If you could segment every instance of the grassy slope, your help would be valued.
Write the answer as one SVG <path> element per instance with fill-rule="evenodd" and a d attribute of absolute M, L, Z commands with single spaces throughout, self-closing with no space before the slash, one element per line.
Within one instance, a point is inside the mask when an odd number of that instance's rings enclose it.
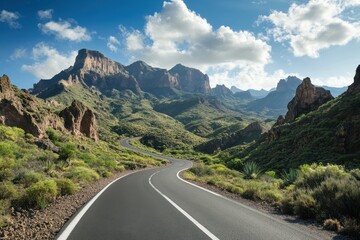
<path fill-rule="evenodd" d="M 280 131 L 280 136 L 277 140 L 270 141 L 265 137 L 261 140 L 244 151 L 239 151 L 236 147 L 227 151 L 233 157 L 238 157 L 248 161 L 254 161 L 261 165 L 264 169 L 271 169 L 278 170 L 291 168 L 295 168 L 302 164 L 307 163 L 319 162 L 340 164 L 352 168 L 360 166 L 360 140 L 359 136 L 360 116 L 360 94 L 350 96 L 341 96 L 323 105 L 319 109 L 308 114 L 301 116 L 294 122 L 278 127 L 277 131 Z M 345 150 L 341 145 L 341 140 L 338 135 L 348 130 Z"/>

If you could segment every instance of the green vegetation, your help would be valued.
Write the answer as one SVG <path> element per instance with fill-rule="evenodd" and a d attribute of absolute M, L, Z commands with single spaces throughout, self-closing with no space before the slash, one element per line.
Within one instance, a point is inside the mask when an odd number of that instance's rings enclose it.
<path fill-rule="evenodd" d="M 165 163 L 150 157 L 134 153 L 119 146 L 118 141 L 108 142 L 100 141 L 96 143 L 90 139 L 84 138 L 76 138 L 72 135 L 59 132 L 53 129 L 48 129 L 49 140 L 56 146 L 59 151 L 57 153 L 49 150 L 43 150 L 36 145 L 37 139 L 25 133 L 20 128 L 0 126 L 0 224 L 5 224 L 10 207 L 43 209 L 57 197 L 72 194 L 82 187 L 102 177 L 107 177 L 114 173 L 123 171 L 127 169 L 134 169 L 143 168 L 147 166 L 159 166 Z"/>
<path fill-rule="evenodd" d="M 269 171 L 262 175 L 259 172 L 258 166 L 254 163 L 245 164 L 243 168 L 243 173 L 230 169 L 222 164 L 213 164 L 207 165 L 199 161 L 190 169 L 184 173 L 184 178 L 191 180 L 216 186 L 231 193 L 238 194 L 243 197 L 249 199 L 268 203 L 279 208 L 283 213 L 294 214 L 302 218 L 313 218 L 324 223 L 325 228 L 359 237 L 360 219 L 360 189 L 359 168 L 348 172 L 342 166 L 329 164 L 325 166 L 320 164 L 302 165 L 298 170 L 292 169 L 284 173 L 281 178 L 276 178 L 275 171 Z M 255 172 L 257 178 L 253 177 Z"/>

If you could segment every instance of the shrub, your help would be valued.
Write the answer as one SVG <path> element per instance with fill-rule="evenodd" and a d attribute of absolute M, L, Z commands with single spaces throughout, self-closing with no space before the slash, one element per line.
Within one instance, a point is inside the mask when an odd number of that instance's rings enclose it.
<path fill-rule="evenodd" d="M 65 173 L 64 176 L 73 180 L 76 182 L 82 183 L 86 183 L 94 181 L 99 179 L 100 178 L 99 174 L 95 171 L 86 167 L 82 167 L 78 166 L 80 167 L 71 167 L 68 172 Z"/>
<path fill-rule="evenodd" d="M 0 181 L 9 180 L 14 177 L 14 174 L 15 160 L 11 158 L 5 158 L 5 159 L 0 156 Z"/>
<path fill-rule="evenodd" d="M 324 229 L 331 231 L 339 232 L 340 231 L 342 227 L 340 223 L 337 219 L 326 219 L 323 224 Z"/>
<path fill-rule="evenodd" d="M 0 199 L 11 199 L 16 198 L 18 194 L 17 191 L 17 190 L 12 182 L 3 182 L 1 183 L 0 184 Z"/>
<path fill-rule="evenodd" d="M 360 169 L 354 169 L 350 171 L 350 173 L 356 180 L 360 181 Z"/>
<path fill-rule="evenodd" d="M 61 147 L 59 155 L 59 157 L 61 160 L 65 160 L 70 159 L 74 157 L 76 153 L 76 147 L 74 143 L 70 142 L 68 143 L 67 143 L 62 146 Z"/>
<path fill-rule="evenodd" d="M 23 184 L 25 188 L 26 188 L 35 183 L 41 180 L 43 180 L 45 179 L 45 175 L 43 173 L 32 171 L 34 170 L 26 171 L 28 170 L 23 170 L 14 178 L 13 182 L 16 184 Z"/>
<path fill-rule="evenodd" d="M 345 218 L 343 225 L 344 226 L 341 231 L 343 233 L 352 236 L 356 237 L 357 240 L 360 236 L 360 224 L 359 220 L 357 220 L 353 218 Z"/>
<path fill-rule="evenodd" d="M 269 176 L 273 178 L 277 178 L 277 175 L 275 171 L 267 171 L 266 170 L 265 175 Z"/>
<path fill-rule="evenodd" d="M 7 139 L 15 141 L 16 140 L 23 137 L 25 133 L 23 129 L 18 128 L 14 127 L 12 127 L 2 126 L 4 125 L 0 126 L 0 139 L 4 140 Z"/>
<path fill-rule="evenodd" d="M 306 188 L 313 189 L 320 185 L 322 181 L 324 181 L 326 178 L 331 177 L 338 178 L 344 175 L 349 175 L 345 171 L 343 167 L 338 165 L 333 165 L 329 164 L 326 166 L 315 164 L 310 165 L 306 164 L 299 167 L 301 172 L 299 180 L 296 184 L 298 187 L 302 187 Z"/>
<path fill-rule="evenodd" d="M 314 196 L 319 206 L 321 213 L 322 217 L 332 217 L 341 218 L 342 216 L 346 216 L 356 218 L 360 217 L 360 182 L 349 176 L 344 176 L 340 178 L 331 177 L 322 182 L 320 186 L 315 190 Z"/>
<path fill-rule="evenodd" d="M 58 133 L 52 128 L 48 128 L 46 131 L 47 134 L 49 138 L 54 144 L 58 143 L 60 139 Z"/>
<path fill-rule="evenodd" d="M 207 175 L 213 175 L 215 171 L 208 166 L 203 163 L 196 163 L 191 169 L 190 167 L 190 171 L 196 175 L 197 176 L 201 177 Z"/>
<path fill-rule="evenodd" d="M 51 179 L 47 179 L 49 180 L 43 180 L 36 183 L 32 185 L 27 189 L 26 190 L 26 201 L 30 207 L 41 209 L 45 208 L 49 202 L 51 202 L 56 198 L 57 194 L 57 186 L 55 181 Z"/>
<path fill-rule="evenodd" d="M 254 162 L 248 162 L 247 164 L 246 162 L 243 168 L 244 178 L 249 179 L 254 179 L 258 178 L 261 173 L 261 171 L 257 164 Z"/>
<path fill-rule="evenodd" d="M 66 195 L 70 195 L 74 193 L 76 191 L 76 187 L 74 183 L 69 179 L 63 178 L 59 179 L 55 179 L 58 191 L 58 194 L 62 196 Z"/>
<path fill-rule="evenodd" d="M 315 200 L 310 193 L 304 191 L 298 190 L 297 190 L 294 196 L 295 197 L 294 202 L 294 213 L 300 217 L 305 219 L 312 218 L 316 216 L 316 202 Z"/>

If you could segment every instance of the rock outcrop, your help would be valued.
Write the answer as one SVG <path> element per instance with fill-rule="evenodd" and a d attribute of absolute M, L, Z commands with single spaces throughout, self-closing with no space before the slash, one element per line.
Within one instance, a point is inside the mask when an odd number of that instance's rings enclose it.
<path fill-rule="evenodd" d="M 62 122 L 58 116 L 49 110 L 44 102 L 36 98 L 27 92 L 18 89 L 11 85 L 9 78 L 5 75 L 0 78 L 0 124 L 21 128 L 27 133 L 29 133 L 37 137 L 42 138 L 46 135 L 46 129 L 50 127 L 59 130 L 64 130 Z"/>
<path fill-rule="evenodd" d="M 159 89 L 173 88 L 178 89 L 180 88 L 177 78 L 172 75 L 165 69 L 155 68 L 150 66 L 142 61 L 137 61 L 126 67 L 125 68 L 129 73 L 131 75 L 137 80 L 139 84 L 141 89 L 146 92 L 155 93 L 155 94 L 159 93 Z"/>
<path fill-rule="evenodd" d="M 95 114 L 88 108 L 80 102 L 75 99 L 70 106 L 61 111 L 59 115 L 64 118 L 65 124 L 65 128 L 69 130 L 70 132 L 76 136 L 80 136 L 84 135 L 96 141 L 100 140 L 99 139 Z"/>
<path fill-rule="evenodd" d="M 329 91 L 324 89 L 320 87 L 315 87 L 311 82 L 310 78 L 305 78 L 301 84 L 297 88 L 295 97 L 289 102 L 288 107 L 288 111 L 285 117 L 285 122 L 290 122 L 294 120 L 301 115 L 307 113 L 316 109 L 323 104 L 333 99 L 333 97 Z"/>
<path fill-rule="evenodd" d="M 356 73 L 354 77 L 354 81 L 353 84 L 350 85 L 346 93 L 348 95 L 350 95 L 355 94 L 360 92 L 360 65 L 359 65 L 356 70 Z"/>
<path fill-rule="evenodd" d="M 187 67 L 180 64 L 178 64 L 175 66 L 170 70 L 169 71 L 172 75 L 176 77 L 178 81 L 180 86 L 180 90 L 187 92 L 196 93 L 210 93 L 211 91 L 208 75 L 202 73 L 200 70 L 192 68 Z"/>

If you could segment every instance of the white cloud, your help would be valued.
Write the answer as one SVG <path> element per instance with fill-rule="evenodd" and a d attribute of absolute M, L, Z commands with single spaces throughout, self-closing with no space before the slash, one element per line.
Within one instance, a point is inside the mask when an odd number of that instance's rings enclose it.
<path fill-rule="evenodd" d="M 314 58 L 319 57 L 319 51 L 334 46 L 340 46 L 345 45 L 354 39 L 360 39 L 360 21 L 346 21 L 343 14 L 349 7 L 360 6 L 360 0 L 311 0 L 305 4 L 299 4 L 293 3 L 290 7 L 287 12 L 278 11 L 274 11 L 268 16 L 262 16 L 261 21 L 270 21 L 275 27 L 268 29 L 268 33 L 273 36 L 276 41 L 281 42 L 289 42 L 294 55 L 298 57 L 303 56 L 308 56 Z"/>
<path fill-rule="evenodd" d="M 117 52 L 118 48 L 118 47 L 120 44 L 119 40 L 115 37 L 114 36 L 110 36 L 107 41 L 107 45 L 109 49 L 113 52 Z"/>
<path fill-rule="evenodd" d="M 87 41 L 91 40 L 91 37 L 86 28 L 79 26 L 72 27 L 71 23 L 67 21 L 64 21 L 60 20 L 59 22 L 51 21 L 50 21 L 45 24 L 38 24 L 38 26 L 42 31 L 43 32 L 47 34 L 54 34 L 57 38 L 76 42 Z"/>
<path fill-rule="evenodd" d="M 51 47 L 41 42 L 36 45 L 32 50 L 32 56 L 35 61 L 32 65 L 22 65 L 21 70 L 32 73 L 35 76 L 40 79 L 48 79 L 52 77 L 56 74 L 74 64 L 77 53 L 76 51 L 69 52 L 68 54 L 64 54 L 60 53 L 57 49 Z"/>
<path fill-rule="evenodd" d="M 54 9 L 48 9 L 46 10 L 40 10 L 38 11 L 38 15 L 40 19 L 50 19 L 52 18 L 53 10 Z"/>
<path fill-rule="evenodd" d="M 255 37 L 253 33 L 246 31 L 236 31 L 227 26 L 222 26 L 214 30 L 212 26 L 206 20 L 193 11 L 189 10 L 182 0 L 173 0 L 170 2 L 164 2 L 161 12 L 152 15 L 147 17 L 144 34 L 137 30 L 127 31 L 122 28 L 127 49 L 133 58 L 142 59 L 154 65 L 168 68 L 180 63 L 204 70 L 217 65 L 221 65 L 226 63 L 247 64 L 255 64 L 266 65 L 270 60 L 270 55 L 271 47 L 265 42 Z"/>
<path fill-rule="evenodd" d="M 217 67 L 216 69 L 209 69 L 210 71 L 209 75 L 211 86 L 214 87 L 218 84 L 224 84 L 228 87 L 235 86 L 239 88 L 244 90 L 251 89 L 264 89 L 268 90 L 276 86 L 279 80 L 285 78 L 290 75 L 293 76 L 300 76 L 296 73 L 287 73 L 283 70 L 278 70 L 270 74 L 266 72 L 263 65 L 259 64 L 246 64 L 237 66 L 229 65 L 225 65 L 221 67 Z"/>
<path fill-rule="evenodd" d="M 12 54 L 11 53 L 10 59 L 13 60 L 19 59 L 25 57 L 27 53 L 27 49 L 23 48 L 17 48 L 17 50 L 16 48 Z"/>
<path fill-rule="evenodd" d="M 322 79 L 318 78 L 311 79 L 313 83 L 314 84 L 318 86 L 325 86 L 338 87 L 342 87 L 351 85 L 353 82 L 353 73 L 347 73 L 346 75 L 342 76 L 335 76 L 323 78 Z"/>
<path fill-rule="evenodd" d="M 17 21 L 20 17 L 20 15 L 18 13 L 6 11 L 7 10 L 2 10 L 0 14 L 0 22 L 2 22 L 7 23 L 10 27 L 11 28 L 21 28 L 21 26 L 19 22 Z"/>

